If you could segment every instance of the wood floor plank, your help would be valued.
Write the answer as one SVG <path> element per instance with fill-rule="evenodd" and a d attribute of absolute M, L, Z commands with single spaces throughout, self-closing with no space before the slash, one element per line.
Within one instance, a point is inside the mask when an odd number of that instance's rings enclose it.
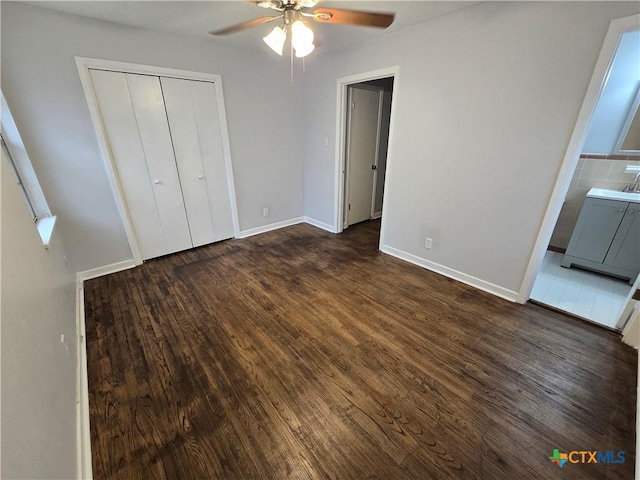
<path fill-rule="evenodd" d="M 150 261 L 134 269 L 85 282 L 85 300 L 93 470 L 95 479 L 483 479 L 592 478 L 619 479 L 634 478 L 637 352 L 621 343 L 618 335 L 537 306 L 514 304 L 378 252 L 379 221 L 355 225 L 337 236 L 304 224 L 241 240 L 230 240 Z M 561 470 L 548 459 L 554 450 L 623 450 L 627 460 L 624 464 L 566 465 Z"/>

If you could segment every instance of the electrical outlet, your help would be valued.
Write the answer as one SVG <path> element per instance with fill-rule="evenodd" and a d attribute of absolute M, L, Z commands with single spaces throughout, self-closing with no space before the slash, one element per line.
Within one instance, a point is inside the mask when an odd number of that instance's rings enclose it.
<path fill-rule="evenodd" d="M 263 208 L 263 217 L 268 217 L 269 215 L 269 208 Z"/>
<path fill-rule="evenodd" d="M 323 140 L 323 143 L 324 147 L 328 147 L 329 145 L 329 137 L 327 136 L 325 136 Z"/>
<path fill-rule="evenodd" d="M 430 249 L 432 248 L 432 244 L 433 242 L 432 238 L 427 237 L 425 240 L 425 247 L 426 249 Z"/>

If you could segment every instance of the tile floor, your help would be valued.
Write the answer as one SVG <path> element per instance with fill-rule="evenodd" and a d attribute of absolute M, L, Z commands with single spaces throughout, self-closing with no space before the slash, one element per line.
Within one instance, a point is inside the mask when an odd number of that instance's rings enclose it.
<path fill-rule="evenodd" d="M 591 321 L 614 328 L 631 287 L 627 281 L 573 267 L 569 269 L 559 266 L 563 255 L 555 252 L 547 251 L 532 290 L 531 299 L 568 312 Z"/>

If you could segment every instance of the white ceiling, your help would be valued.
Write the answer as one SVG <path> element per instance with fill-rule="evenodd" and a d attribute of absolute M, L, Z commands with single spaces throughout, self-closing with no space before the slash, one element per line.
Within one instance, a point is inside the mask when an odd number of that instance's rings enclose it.
<path fill-rule="evenodd" d="M 121 1 L 29 1 L 23 2 L 36 6 L 127 25 L 194 37 L 250 49 L 262 49 L 266 46 L 259 40 L 273 28 L 273 24 L 267 24 L 223 37 L 209 36 L 209 31 L 277 12 L 260 8 L 251 2 L 242 0 L 228 1 L 143 1 L 125 0 Z M 416 0 L 412 1 L 324 1 L 318 6 L 369 11 L 396 12 L 395 22 L 386 30 L 355 26 L 313 24 L 316 38 L 317 51 L 335 50 L 357 43 L 364 43 L 391 32 L 444 15 L 480 2 L 476 1 L 447 1 Z"/>

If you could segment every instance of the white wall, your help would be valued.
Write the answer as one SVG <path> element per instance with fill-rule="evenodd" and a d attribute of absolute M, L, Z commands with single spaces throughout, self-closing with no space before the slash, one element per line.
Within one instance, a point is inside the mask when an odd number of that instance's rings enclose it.
<path fill-rule="evenodd" d="M 2 374 L 1 379 L 1 434 L 2 440 L 1 461 L 3 478 L 20 479 L 68 479 L 76 477 L 76 323 L 75 276 L 65 264 L 63 258 L 64 252 L 59 232 L 54 231 L 49 250 L 45 250 L 4 155 L 1 160 L 1 215 L 2 225 L 1 248 L 1 314 L 2 322 L 1 353 Z M 59 338 L 63 333 L 69 354 Z"/>
<path fill-rule="evenodd" d="M 492 284 L 508 296 L 519 288 L 566 148 L 610 20 L 639 12 L 637 4 L 630 2 L 499 2 L 483 3 L 398 32 L 355 49 L 310 57 L 305 78 L 305 216 L 334 225 L 335 150 L 322 145 L 324 134 L 335 140 L 336 78 L 398 65 L 400 70 L 394 88 L 395 117 L 390 140 L 383 221 L 387 246 Z M 426 236 L 433 238 L 433 250 L 423 249 Z"/>
<path fill-rule="evenodd" d="M 303 215 L 301 117 L 295 97 L 299 92 L 299 81 L 290 86 L 288 59 L 265 53 L 233 49 L 216 43 L 119 25 L 12 2 L 2 2 L 2 88 L 27 148 L 53 213 L 63 212 L 61 225 L 75 269 L 81 271 L 130 259 L 131 255 L 108 180 L 74 62 L 74 55 L 213 73 L 222 75 L 239 210 L 240 228 L 244 230 Z M 269 207 L 270 217 L 262 217 L 262 207 Z"/>
<path fill-rule="evenodd" d="M 625 33 L 621 40 L 606 84 L 596 107 L 583 150 L 586 153 L 593 153 L 612 154 L 628 115 L 629 111 L 640 85 L 640 30 L 638 31 Z"/>

